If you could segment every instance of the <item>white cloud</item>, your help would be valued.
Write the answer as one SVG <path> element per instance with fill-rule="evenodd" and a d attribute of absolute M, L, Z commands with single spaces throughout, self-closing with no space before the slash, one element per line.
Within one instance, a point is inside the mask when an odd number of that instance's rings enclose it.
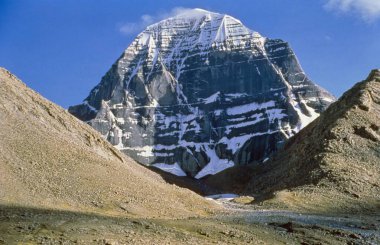
<path fill-rule="evenodd" d="M 327 2 L 325 6 L 326 9 L 340 12 L 345 13 L 354 13 L 355 15 L 359 15 L 362 19 L 368 22 L 372 22 L 380 18 L 380 0 L 327 0 Z"/>
<path fill-rule="evenodd" d="M 139 31 L 140 31 L 147 26 L 153 23 L 154 23 L 154 17 L 149 15 L 143 15 L 139 18 L 141 19 L 137 22 L 131 22 L 123 24 L 119 29 L 120 32 L 126 35 L 133 34 L 134 34 Z"/>
<path fill-rule="evenodd" d="M 159 12 L 154 15 L 145 14 L 141 16 L 139 21 L 137 22 L 130 22 L 122 24 L 119 30 L 122 34 L 128 35 L 135 34 L 143 30 L 147 26 L 164 19 L 169 18 L 169 17 L 178 15 L 183 14 L 191 10 L 191 9 L 180 7 L 176 7 L 167 12 Z"/>
<path fill-rule="evenodd" d="M 194 9 L 188 8 L 180 7 L 176 7 L 174 8 L 170 11 L 166 13 L 162 13 L 162 16 L 161 14 L 162 19 L 163 19 L 173 16 L 184 14 L 193 10 Z"/>

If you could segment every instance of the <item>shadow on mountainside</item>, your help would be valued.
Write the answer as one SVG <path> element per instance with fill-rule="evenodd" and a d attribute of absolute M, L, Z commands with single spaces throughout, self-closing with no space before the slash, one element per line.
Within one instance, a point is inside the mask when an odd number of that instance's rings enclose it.
<path fill-rule="evenodd" d="M 205 196 L 225 193 L 223 188 L 220 188 L 216 185 L 211 186 L 205 181 L 207 177 L 201 179 L 197 179 L 190 177 L 184 177 L 173 175 L 155 167 L 145 167 L 152 171 L 158 174 L 169 184 L 176 185 L 183 188 L 186 188 L 200 195 Z"/>

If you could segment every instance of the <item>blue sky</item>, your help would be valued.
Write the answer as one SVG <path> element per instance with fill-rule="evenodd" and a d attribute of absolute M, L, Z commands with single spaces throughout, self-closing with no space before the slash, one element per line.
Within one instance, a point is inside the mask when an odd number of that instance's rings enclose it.
<path fill-rule="evenodd" d="M 144 0 L 119 0 L 0 0 L 0 65 L 14 73 L 29 86 L 54 102 L 66 108 L 70 105 L 77 104 L 83 100 L 138 33 L 143 30 L 144 26 L 174 13 L 176 8 L 201 8 L 221 13 L 226 13 L 240 19 L 247 27 L 271 38 L 280 38 L 289 42 L 306 72 L 313 81 L 324 87 L 338 97 L 357 82 L 365 78 L 371 69 L 380 67 L 380 0 L 213 0 L 175 0 Z"/>

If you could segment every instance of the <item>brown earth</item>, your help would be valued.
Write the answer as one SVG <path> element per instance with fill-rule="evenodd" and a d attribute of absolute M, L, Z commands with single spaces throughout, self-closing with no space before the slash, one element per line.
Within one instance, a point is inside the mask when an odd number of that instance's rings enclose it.
<path fill-rule="evenodd" d="M 119 215 L 145 217 L 177 218 L 201 215 L 205 215 L 218 209 L 215 204 L 190 191 L 167 183 L 158 175 L 139 165 L 118 151 L 89 126 L 73 117 L 62 108 L 45 99 L 37 93 L 30 89 L 7 70 L 0 68 L 0 205 L 9 206 L 30 207 L 50 209 L 100 213 L 110 215 Z"/>
<path fill-rule="evenodd" d="M 302 215 L 297 213 L 262 211 L 253 212 L 246 210 L 235 213 L 231 211 L 229 215 L 220 215 L 207 218 L 163 219 L 150 219 L 115 217 L 84 213 L 50 210 L 22 208 L 0 207 L 0 244 L 91 244 L 108 245 L 131 244 L 305 244 L 343 244 L 380 244 L 380 216 L 362 216 L 358 219 L 349 215 L 328 217 L 308 215 Z"/>

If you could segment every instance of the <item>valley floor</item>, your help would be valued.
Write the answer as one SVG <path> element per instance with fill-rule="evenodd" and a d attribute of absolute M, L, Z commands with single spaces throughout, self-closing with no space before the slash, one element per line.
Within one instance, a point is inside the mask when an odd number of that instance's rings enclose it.
<path fill-rule="evenodd" d="M 315 214 L 302 214 L 290 211 L 257 209 L 249 205 L 236 204 L 226 201 L 217 201 L 225 207 L 225 211 L 208 218 L 203 217 L 184 219 L 145 219 L 118 217 L 102 216 L 94 214 L 47 210 L 43 210 L 14 207 L 0 206 L 0 244 L 240 244 L 244 243 L 253 244 L 380 244 L 380 215 L 363 216 L 355 215 L 324 216 Z"/>

